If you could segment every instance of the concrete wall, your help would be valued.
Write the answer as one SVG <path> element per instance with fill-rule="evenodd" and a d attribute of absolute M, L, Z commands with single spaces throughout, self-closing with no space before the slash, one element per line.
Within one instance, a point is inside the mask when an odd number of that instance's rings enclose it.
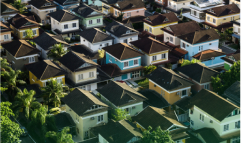
<path fill-rule="evenodd" d="M 164 32 L 164 42 L 169 42 L 177 46 L 178 45 L 180 45 L 180 38 L 177 37 L 170 34 L 166 32 Z M 170 41 L 170 37 L 174 38 L 173 39 L 173 41 Z"/>
<path fill-rule="evenodd" d="M 60 30 L 61 32 L 65 32 L 74 30 L 78 30 L 79 28 L 79 20 L 75 20 L 64 22 L 59 22 L 51 17 L 51 30 L 54 31 L 56 29 Z M 66 29 L 64 29 L 64 25 L 68 25 L 68 28 Z M 76 27 L 73 27 L 73 23 L 76 23 Z"/>
<path fill-rule="evenodd" d="M 166 24 L 162 24 L 154 26 L 149 25 L 148 23 L 144 22 L 144 29 L 143 30 L 147 31 L 152 34 L 155 35 L 160 35 L 165 33 L 160 29 L 165 27 L 166 27 L 166 26 L 178 24 L 178 20 L 177 22 L 168 23 Z M 150 27 L 152 29 L 150 32 Z"/>
<path fill-rule="evenodd" d="M 99 27 L 103 26 L 103 16 L 97 16 L 88 18 L 84 18 L 78 15 L 79 16 L 81 20 L 79 21 L 81 21 L 80 24 L 83 25 L 84 28 L 87 29 L 95 27 Z M 97 24 L 97 19 L 100 19 L 100 22 L 98 23 Z M 89 23 L 89 21 L 91 21 L 92 19 L 92 24 Z"/>
<path fill-rule="evenodd" d="M 202 63 L 209 67 L 218 66 L 218 65 L 223 66 L 224 62 L 225 61 L 220 58 L 227 56 L 226 55 L 222 55 L 222 56 L 217 57 L 216 56 L 214 60 L 203 61 Z"/>
<path fill-rule="evenodd" d="M 113 41 L 112 43 L 112 40 L 103 41 L 96 43 L 91 43 L 84 38 L 82 37 L 80 37 L 80 43 L 88 47 L 92 50 L 94 51 L 98 51 L 98 50 L 103 48 L 106 47 L 107 42 L 109 47 L 111 44 L 112 46 Z"/>
<path fill-rule="evenodd" d="M 176 11 L 181 10 L 179 9 L 185 8 L 189 9 L 189 6 L 188 6 L 190 3 L 190 1 L 185 1 L 176 3 L 178 2 L 175 1 L 168 1 L 168 7 Z"/>

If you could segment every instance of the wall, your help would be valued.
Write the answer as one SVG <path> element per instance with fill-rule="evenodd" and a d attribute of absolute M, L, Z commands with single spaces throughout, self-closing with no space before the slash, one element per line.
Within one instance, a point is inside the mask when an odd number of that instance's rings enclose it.
<path fill-rule="evenodd" d="M 179 38 L 176 36 L 174 36 L 166 32 L 164 32 L 164 42 L 169 42 L 172 44 L 177 45 L 175 46 L 180 45 L 180 38 Z M 170 41 L 170 37 L 173 37 L 173 41 L 172 42 Z M 168 38 L 168 39 L 167 40 L 167 38 Z"/>
<path fill-rule="evenodd" d="M 160 35 L 165 33 L 160 29 L 162 28 L 166 27 L 166 26 L 178 24 L 178 20 L 177 22 L 168 23 L 166 24 L 162 24 L 154 26 L 152 26 L 150 25 L 145 22 L 144 23 L 144 30 L 149 32 L 150 33 L 154 35 Z M 152 28 L 152 32 L 150 32 L 150 28 Z"/>
<path fill-rule="evenodd" d="M 98 51 L 98 50 L 103 48 L 107 46 L 105 46 L 108 42 L 108 46 L 112 45 L 113 41 L 112 43 L 112 40 L 103 41 L 96 43 L 91 43 L 84 38 L 82 37 L 80 37 L 80 43 L 88 47 L 92 50 L 94 51 Z"/>
<path fill-rule="evenodd" d="M 102 6 L 102 2 L 100 0 L 96 0 L 93 2 L 92 0 L 88 0 L 88 5 L 92 5 L 93 3 L 93 5 Z"/>
<path fill-rule="evenodd" d="M 168 60 L 168 50 L 167 50 L 165 51 L 164 51 L 157 53 L 152 54 L 147 57 L 149 58 L 148 61 L 151 65 L 152 64 L 153 64 L 166 61 Z M 156 56 L 157 57 L 155 61 L 153 61 L 152 57 L 153 59 L 153 56 Z M 162 58 L 162 54 L 165 54 L 165 58 Z"/>
<path fill-rule="evenodd" d="M 141 103 L 136 103 L 131 105 L 120 107 L 121 109 L 126 110 L 124 109 L 129 108 L 130 114 L 129 112 L 130 116 L 133 116 L 137 114 L 143 110 L 143 102 L 139 102 Z"/>
<path fill-rule="evenodd" d="M 223 66 L 224 62 L 225 61 L 221 59 L 221 57 L 225 57 L 227 55 L 223 55 L 218 57 L 217 58 L 216 56 L 214 60 L 203 61 L 202 63 L 209 67 L 221 65 L 219 66 Z"/>
<path fill-rule="evenodd" d="M 190 3 L 190 1 L 185 1 L 176 3 L 178 2 L 174 1 L 169 1 L 168 3 L 168 7 L 176 11 L 181 10 L 179 9 L 185 8 L 189 9 L 189 6 L 188 6 Z"/>
<path fill-rule="evenodd" d="M 240 25 L 234 24 L 233 25 L 233 33 L 239 33 L 236 35 L 240 35 Z"/>
<path fill-rule="evenodd" d="M 126 43 L 123 41 L 127 39 L 127 44 L 130 45 L 132 44 L 128 43 L 134 41 L 138 40 L 138 33 L 136 33 L 136 35 L 127 36 L 123 37 L 116 37 L 116 36 L 112 34 L 107 31 L 106 32 L 107 34 L 113 37 L 114 37 L 114 44 L 121 43 Z"/>
<path fill-rule="evenodd" d="M 23 32 L 24 32 L 28 29 L 35 29 L 36 31 L 36 35 L 33 37 L 38 37 L 39 35 L 39 27 L 37 26 L 33 26 L 26 28 L 16 29 L 14 26 L 10 25 L 11 30 L 12 28 L 12 33 L 15 35 L 20 39 L 25 39 L 23 36 Z"/>
<path fill-rule="evenodd" d="M 123 20 L 129 18 L 130 17 L 139 16 L 145 16 L 145 9 L 143 8 L 139 8 L 141 9 L 134 9 L 127 11 L 123 11 L 124 15 L 123 16 Z M 127 17 L 127 13 L 130 13 L 130 16 L 128 15 Z"/>
<path fill-rule="evenodd" d="M 1 33 L 0 37 L 1 35 L 0 39 L 0 43 L 11 41 L 12 41 L 11 36 L 11 31 L 7 31 L 9 32 L 1 32 Z M 4 39 L 4 35 L 8 35 L 8 39 Z"/>
<path fill-rule="evenodd" d="M 206 12 L 206 17 L 205 22 L 207 22 L 216 26 L 218 26 L 222 24 L 223 23 L 224 23 L 228 22 L 233 21 L 233 17 L 235 21 L 237 18 L 238 20 L 240 16 L 239 12 L 238 14 L 233 14 L 224 16 L 218 17 L 213 16 L 207 13 Z M 216 19 L 216 23 L 213 23 L 213 19 Z M 208 21 L 208 17 L 210 17 L 210 21 Z"/>
<path fill-rule="evenodd" d="M 56 29 L 60 30 L 62 32 L 70 31 L 74 30 L 78 30 L 79 28 L 79 20 L 74 20 L 65 22 L 61 22 L 61 23 L 56 20 L 55 19 L 51 17 L 51 30 L 54 31 Z M 64 25 L 68 24 L 66 25 L 68 25 L 68 29 L 64 29 Z M 72 27 L 74 26 L 71 24 L 76 23 L 76 27 Z"/>
<path fill-rule="evenodd" d="M 99 27 L 103 26 L 103 16 L 94 16 L 96 17 L 84 18 L 80 17 L 82 18 L 82 23 L 81 24 L 87 29 L 95 27 Z M 100 19 L 100 23 L 97 23 L 97 19 Z M 89 24 L 89 21 L 92 20 L 92 24 Z"/>
<path fill-rule="evenodd" d="M 230 0 L 229 3 L 230 4 L 236 4 L 240 9 L 240 1 L 232 0 Z"/>
<path fill-rule="evenodd" d="M 50 24 L 50 22 L 46 15 L 50 13 L 50 11 L 55 12 L 56 11 L 56 7 L 47 8 L 43 9 L 38 9 L 32 5 L 31 6 L 31 12 L 35 13 L 36 14 L 40 17 L 42 25 L 43 24 Z M 44 23 L 43 21 L 44 19 Z"/>

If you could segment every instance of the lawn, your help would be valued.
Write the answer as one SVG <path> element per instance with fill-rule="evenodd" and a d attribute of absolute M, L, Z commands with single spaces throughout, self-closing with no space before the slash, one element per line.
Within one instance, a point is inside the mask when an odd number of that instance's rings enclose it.
<path fill-rule="evenodd" d="M 141 90 L 146 89 L 150 88 L 149 87 L 149 80 L 147 78 L 145 79 L 134 81 L 140 86 L 142 87 L 140 88 Z"/>
<path fill-rule="evenodd" d="M 235 43 L 231 44 L 228 46 L 235 49 L 240 49 L 239 45 L 237 44 L 233 44 Z"/>

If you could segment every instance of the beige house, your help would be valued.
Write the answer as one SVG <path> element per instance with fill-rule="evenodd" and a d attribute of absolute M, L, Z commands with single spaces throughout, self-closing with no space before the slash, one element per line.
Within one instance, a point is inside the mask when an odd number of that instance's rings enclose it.
<path fill-rule="evenodd" d="M 34 14 L 38 15 L 41 20 L 41 22 L 43 25 L 48 24 L 50 24 L 50 18 L 48 16 L 49 13 L 54 12 L 56 11 L 56 7 L 57 5 L 52 2 L 54 1 L 44 0 L 32 0 L 28 3 L 31 5 L 31 12 L 36 13 Z"/>
<path fill-rule="evenodd" d="M 1 1 L 1 13 L 0 17 L 2 22 L 7 22 L 7 20 L 8 20 L 15 16 L 19 11 L 11 5 L 7 3 Z"/>
<path fill-rule="evenodd" d="M 11 37 L 11 30 L 8 26 L 1 22 L 0 23 L 0 27 L 1 27 L 0 31 L 1 35 L 0 33 L 1 37 L 0 38 L 0 43 L 3 43 L 8 42 L 12 40 Z"/>

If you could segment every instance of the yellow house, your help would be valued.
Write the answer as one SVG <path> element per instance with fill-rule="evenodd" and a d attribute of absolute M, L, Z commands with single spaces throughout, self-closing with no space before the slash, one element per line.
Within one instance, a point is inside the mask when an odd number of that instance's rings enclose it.
<path fill-rule="evenodd" d="M 230 5 L 226 5 L 218 7 L 213 8 L 206 11 L 206 16 L 204 24 L 206 28 L 213 28 L 217 29 L 221 31 L 225 29 L 225 28 L 229 28 L 233 27 L 233 24 L 230 22 L 236 20 L 240 18 L 240 11 L 239 7 L 235 4 L 228 4 Z"/>
<path fill-rule="evenodd" d="M 51 78 L 56 79 L 58 83 L 66 84 L 65 83 L 65 74 L 66 72 L 60 67 L 55 63 L 49 60 L 45 60 L 41 61 L 25 65 L 26 67 L 29 71 L 29 78 L 30 84 L 39 84 L 41 88 L 42 87 L 45 87 L 47 83 Z"/>
<path fill-rule="evenodd" d="M 178 24 L 179 19 L 177 17 L 175 13 L 167 13 L 165 14 L 155 14 L 151 16 L 149 16 L 143 20 L 144 22 L 144 30 L 149 32 L 151 34 L 156 36 L 159 35 L 164 34 L 164 32 L 160 29 L 170 25 Z"/>
<path fill-rule="evenodd" d="M 35 17 L 33 15 L 27 16 L 21 14 L 17 14 L 8 21 L 10 25 L 11 30 L 12 28 L 12 33 L 18 37 L 20 39 L 26 39 L 26 34 L 27 36 L 26 30 L 31 29 L 33 32 L 34 37 L 38 37 L 39 35 L 39 27 L 40 25 L 35 21 Z"/>

